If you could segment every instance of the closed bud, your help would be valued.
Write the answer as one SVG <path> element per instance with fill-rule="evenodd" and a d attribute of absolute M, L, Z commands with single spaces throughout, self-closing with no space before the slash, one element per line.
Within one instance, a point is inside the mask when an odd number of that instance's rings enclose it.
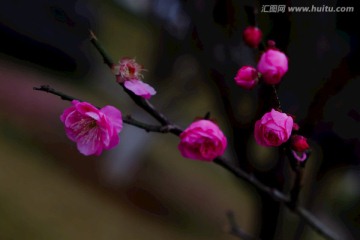
<path fill-rule="evenodd" d="M 292 149 L 298 152 L 303 152 L 309 149 L 309 144 L 308 146 L 307 140 L 306 138 L 300 135 L 293 135 L 291 139 L 291 145 Z"/>
<path fill-rule="evenodd" d="M 249 46 L 253 48 L 257 48 L 262 39 L 262 31 L 258 28 L 253 26 L 249 26 L 244 30 L 243 35 L 244 42 Z"/>
<path fill-rule="evenodd" d="M 238 71 L 234 79 L 237 85 L 238 85 L 243 88 L 248 89 L 252 89 L 257 83 L 258 79 L 258 75 L 257 71 L 254 67 L 248 66 L 242 66 Z"/>
<path fill-rule="evenodd" d="M 261 73 L 265 83 L 270 85 L 274 84 L 278 84 L 281 80 L 281 79 L 288 70 L 288 60 L 286 55 L 282 52 L 277 50 L 269 49 L 261 55 L 260 62 L 259 60 L 257 68 L 260 73 Z"/>

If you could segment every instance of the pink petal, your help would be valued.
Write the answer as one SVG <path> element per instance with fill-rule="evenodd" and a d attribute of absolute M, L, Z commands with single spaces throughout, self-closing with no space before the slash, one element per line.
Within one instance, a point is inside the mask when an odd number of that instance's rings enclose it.
<path fill-rule="evenodd" d="M 79 102 L 74 105 L 77 111 L 80 113 L 85 115 L 85 114 L 89 116 L 92 115 L 91 113 L 95 113 L 96 114 L 100 111 L 97 108 L 89 103 L 85 102 Z M 90 112 L 90 115 L 89 113 Z"/>
<path fill-rule="evenodd" d="M 98 139 L 99 129 L 95 128 L 86 133 L 86 134 L 82 136 L 77 139 L 77 147 L 80 153 L 81 153 L 87 156 L 95 154 L 96 155 L 100 155 L 102 151 L 102 145 L 100 141 Z"/>
<path fill-rule="evenodd" d="M 106 115 L 106 116 L 114 127 L 117 133 L 119 133 L 121 130 L 123 126 L 122 115 L 120 111 L 116 108 L 112 106 L 104 106 L 100 111 Z"/>
<path fill-rule="evenodd" d="M 295 159 L 297 159 L 297 160 L 302 162 L 302 161 L 306 160 L 307 156 L 308 155 L 304 152 L 300 153 L 301 155 L 300 157 L 295 151 L 291 150 L 292 153 Z"/>
<path fill-rule="evenodd" d="M 130 81 L 125 81 L 124 86 L 129 90 L 136 94 L 136 95 L 141 96 L 146 99 L 149 99 L 151 96 L 156 94 L 156 91 L 149 85 L 139 80 L 128 80 Z"/>
<path fill-rule="evenodd" d="M 292 118 L 287 115 L 287 114 L 279 112 L 273 109 L 271 111 L 271 115 L 273 119 L 273 120 L 277 125 L 281 127 L 285 127 L 285 123 L 288 119 L 289 120 L 288 125 L 290 126 L 291 124 L 291 129 L 293 124 Z"/>

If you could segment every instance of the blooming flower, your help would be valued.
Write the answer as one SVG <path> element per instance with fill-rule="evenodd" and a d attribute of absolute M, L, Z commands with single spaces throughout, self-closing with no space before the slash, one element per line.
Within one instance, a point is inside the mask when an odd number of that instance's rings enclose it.
<path fill-rule="evenodd" d="M 249 26 L 244 30 L 243 35 L 244 42 L 249 46 L 253 48 L 257 48 L 262 39 L 262 31 L 258 28 L 253 26 Z"/>
<path fill-rule="evenodd" d="M 220 129 L 216 124 L 209 120 L 199 120 L 192 123 L 185 131 L 181 133 L 180 138 L 181 140 L 178 146 L 178 148 L 183 157 L 199 160 L 208 161 L 212 161 L 217 157 L 222 155 L 226 148 L 227 144 L 227 140 L 223 133 Z"/>
<path fill-rule="evenodd" d="M 238 71 L 234 79 L 237 85 L 238 85 L 246 89 L 251 89 L 256 85 L 258 78 L 258 74 L 255 68 L 254 68 L 250 66 L 242 66 Z"/>
<path fill-rule="evenodd" d="M 116 146 L 119 142 L 119 137 L 118 135 L 122 128 L 122 116 L 120 111 L 114 107 L 110 106 L 105 106 L 99 110 L 94 106 L 86 102 L 80 102 L 76 100 L 72 100 L 72 106 L 64 110 L 63 114 L 60 116 L 60 120 L 65 124 L 65 132 L 69 139 L 77 143 L 77 147 L 80 152 L 85 155 L 100 155 L 104 149 L 108 150 Z"/>
<path fill-rule="evenodd" d="M 281 80 L 281 79 L 287 71 L 288 69 L 288 60 L 285 54 L 280 51 L 273 49 L 268 49 L 267 51 L 262 54 L 259 62 L 257 68 L 258 70 L 262 75 L 265 83 L 270 84 L 278 84 Z"/>
<path fill-rule="evenodd" d="M 137 95 L 147 99 L 151 98 L 151 96 L 156 94 L 155 89 L 148 84 L 145 83 L 141 80 L 143 76 L 141 72 L 144 70 L 142 65 L 138 64 L 134 59 L 126 58 L 122 58 L 119 62 L 119 64 L 114 66 L 114 71 L 118 83 L 124 84 L 124 87 L 132 92 Z"/>
<path fill-rule="evenodd" d="M 273 109 L 271 111 L 264 114 L 262 118 L 255 123 L 255 129 L 254 133 L 256 142 L 260 145 L 268 147 L 271 146 L 279 146 L 288 140 L 291 134 L 293 125 L 293 118 L 284 113 L 279 112 Z"/>

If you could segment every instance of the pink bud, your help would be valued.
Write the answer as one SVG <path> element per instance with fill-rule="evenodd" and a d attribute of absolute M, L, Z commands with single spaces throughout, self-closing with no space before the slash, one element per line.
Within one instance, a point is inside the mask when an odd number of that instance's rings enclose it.
<path fill-rule="evenodd" d="M 260 145 L 268 147 L 273 146 L 279 146 L 283 143 L 287 141 L 290 137 L 292 130 L 293 125 L 293 121 L 292 117 L 288 116 L 287 114 L 279 112 L 273 109 L 271 111 L 264 114 L 260 120 L 256 121 L 255 125 L 254 134 L 256 142 Z"/>
<path fill-rule="evenodd" d="M 262 39 L 262 31 L 258 28 L 253 26 L 249 26 L 244 30 L 243 34 L 243 38 L 245 43 L 249 46 L 253 48 L 257 48 Z"/>
<path fill-rule="evenodd" d="M 252 89 L 257 83 L 258 78 L 258 74 L 256 69 L 250 66 L 242 66 L 238 71 L 234 79 L 237 85 L 238 85 L 243 88 L 248 89 Z"/>
<path fill-rule="evenodd" d="M 222 155 L 226 148 L 227 144 L 227 140 L 223 133 L 220 129 L 216 124 L 209 120 L 199 120 L 194 122 L 186 129 L 181 133 L 180 138 L 181 140 L 178 146 L 178 148 L 182 155 L 184 157 L 197 160 L 208 161 L 212 161 L 217 157 Z"/>
<path fill-rule="evenodd" d="M 262 75 L 265 83 L 270 84 L 278 84 L 281 80 L 281 79 L 287 71 L 288 69 L 288 60 L 285 54 L 280 51 L 272 49 L 268 49 L 267 51 L 262 54 L 259 62 L 257 68 L 258 70 Z"/>
<path fill-rule="evenodd" d="M 276 42 L 273 40 L 268 40 L 267 43 L 267 47 L 270 49 L 276 49 Z"/>
<path fill-rule="evenodd" d="M 306 138 L 300 135 L 293 135 L 291 139 L 291 146 L 295 151 L 300 152 L 304 152 L 304 151 L 309 149 L 309 144 L 308 146 L 307 140 Z"/>
<path fill-rule="evenodd" d="M 299 126 L 298 124 L 294 122 L 293 126 L 293 130 L 298 131 L 300 127 Z"/>

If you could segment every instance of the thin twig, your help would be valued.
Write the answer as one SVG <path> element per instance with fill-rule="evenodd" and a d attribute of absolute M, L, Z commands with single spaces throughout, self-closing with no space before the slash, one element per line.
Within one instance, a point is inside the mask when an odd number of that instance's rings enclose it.
<path fill-rule="evenodd" d="M 127 115 L 122 117 L 123 122 L 130 125 L 143 129 L 147 132 L 155 132 L 162 133 L 181 131 L 181 129 L 179 129 L 175 126 L 171 125 L 159 126 L 144 123 L 135 119 L 130 115 Z M 34 90 L 47 92 L 60 97 L 62 100 L 71 101 L 76 100 L 81 101 L 83 101 L 79 99 L 68 95 L 58 91 L 54 89 L 47 85 L 41 85 L 43 86 L 33 88 Z"/>
<path fill-rule="evenodd" d="M 275 105 L 276 103 L 276 108 L 279 110 L 281 110 L 281 105 L 279 97 L 277 92 L 276 85 L 272 85 L 274 95 Z"/>
<path fill-rule="evenodd" d="M 101 55 L 103 58 L 105 64 L 111 69 L 113 68 L 114 64 L 114 62 L 111 57 L 107 54 L 105 50 L 98 41 L 95 35 L 92 30 L 89 30 L 90 35 L 90 39 L 91 43 L 92 43 Z"/>
<path fill-rule="evenodd" d="M 156 110 L 154 106 L 147 100 L 143 98 L 139 97 L 132 92 L 125 88 L 123 84 L 119 83 L 123 88 L 124 90 L 131 98 L 136 104 L 147 112 L 159 122 L 162 126 L 166 126 L 170 125 L 170 122 L 163 114 Z M 97 38 L 94 33 L 90 30 L 90 40 L 91 42 L 98 51 L 103 58 L 104 61 L 107 66 L 111 69 L 113 68 L 114 64 L 113 60 L 112 59 L 102 46 L 97 39 Z M 177 134 L 179 134 L 182 132 L 175 126 L 174 125 L 171 131 L 172 131 Z"/>
<path fill-rule="evenodd" d="M 300 161 L 293 155 L 298 153 L 295 152 L 288 146 L 286 151 L 287 157 L 289 161 L 290 166 L 295 175 L 293 185 L 290 191 L 290 204 L 289 202 L 290 207 L 295 208 L 298 203 L 298 200 L 302 186 L 302 181 L 304 169 L 305 165 L 311 154 L 311 150 L 307 150 L 301 154 L 305 154 L 305 159 L 301 161 Z"/>
<path fill-rule="evenodd" d="M 244 240 L 255 240 L 256 238 L 250 235 L 240 228 L 235 218 L 234 212 L 232 211 L 228 211 L 226 214 L 226 215 L 228 219 L 229 225 L 230 223 L 230 228 L 229 233 L 232 234 L 232 235 Z"/>
<path fill-rule="evenodd" d="M 253 175 L 248 173 L 241 169 L 234 166 L 221 157 L 219 157 L 214 160 L 214 164 L 215 163 L 221 166 L 238 177 L 244 180 L 252 185 L 259 190 L 267 194 L 277 201 L 286 203 L 289 202 L 290 198 L 281 192 L 276 189 L 269 187 L 261 182 Z"/>
<path fill-rule="evenodd" d="M 76 98 L 73 97 L 58 91 L 52 88 L 48 85 L 42 85 L 39 87 L 33 87 L 33 90 L 42 91 L 53 94 L 60 97 L 63 100 L 70 101 L 77 100 L 81 101 L 80 99 Z"/>
<path fill-rule="evenodd" d="M 223 159 L 219 157 L 220 158 L 216 158 L 214 162 L 223 167 L 232 173 L 236 176 L 244 180 L 252 185 L 259 190 L 267 194 L 274 200 L 283 203 L 290 210 L 297 215 L 312 228 L 321 235 L 327 239 L 340 240 L 340 237 L 331 229 L 325 225 L 318 219 L 313 215 L 302 207 L 300 206 L 295 206 L 295 208 L 291 202 L 291 199 L 283 193 L 275 189 L 269 187 L 264 184 L 254 177 L 253 175 L 249 174 L 242 170 L 233 166 L 227 162 Z"/>

